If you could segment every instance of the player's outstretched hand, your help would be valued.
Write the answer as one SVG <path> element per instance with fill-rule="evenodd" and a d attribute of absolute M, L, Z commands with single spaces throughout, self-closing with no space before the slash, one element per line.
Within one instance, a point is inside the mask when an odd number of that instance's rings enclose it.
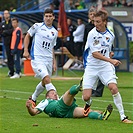
<path fill-rule="evenodd" d="M 118 65 L 122 64 L 119 60 L 113 59 L 111 59 L 111 63 L 115 66 L 120 66 Z"/>

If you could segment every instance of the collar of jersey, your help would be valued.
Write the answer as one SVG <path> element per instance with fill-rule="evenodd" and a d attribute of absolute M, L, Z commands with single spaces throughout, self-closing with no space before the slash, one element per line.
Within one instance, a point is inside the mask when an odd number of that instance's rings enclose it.
<path fill-rule="evenodd" d="M 107 32 L 107 27 L 105 32 L 101 32 L 96 29 L 96 31 L 103 35 Z"/>
<path fill-rule="evenodd" d="M 44 25 L 49 29 L 50 29 L 54 26 L 48 27 L 43 21 L 42 27 Z"/>

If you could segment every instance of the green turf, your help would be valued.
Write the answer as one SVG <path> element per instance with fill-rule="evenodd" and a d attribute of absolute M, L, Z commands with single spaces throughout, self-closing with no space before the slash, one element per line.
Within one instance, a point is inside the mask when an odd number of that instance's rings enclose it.
<path fill-rule="evenodd" d="M 7 68 L 0 68 L 0 133 L 56 133 L 60 132 L 61 133 L 98 133 L 133 133 L 133 124 L 125 124 L 120 122 L 119 114 L 114 104 L 113 103 L 111 94 L 107 88 L 104 89 L 104 93 L 102 98 L 93 98 L 92 109 L 104 110 L 107 105 L 111 103 L 113 105 L 114 109 L 110 117 L 107 121 L 97 120 L 92 120 L 88 118 L 77 119 L 57 118 L 51 118 L 47 116 L 47 115 L 43 113 L 37 116 L 32 117 L 28 113 L 25 106 L 26 99 L 31 95 L 34 90 L 36 85 L 41 81 L 31 76 L 26 76 L 19 79 L 9 79 L 9 77 L 6 77 L 8 71 Z M 117 74 L 119 78 L 118 83 L 119 90 L 122 96 L 125 110 L 125 114 L 131 119 L 133 119 L 133 73 L 123 72 L 118 72 Z M 57 88 L 59 95 L 63 94 L 71 85 L 76 84 L 80 81 L 78 80 L 52 80 L 53 83 Z M 64 76 L 78 77 L 82 76 L 83 72 L 81 71 L 77 71 L 73 73 L 69 71 L 64 71 Z M 76 97 L 78 105 L 83 107 L 84 103 L 81 98 L 81 93 L 78 93 Z M 38 103 L 44 97 L 45 91 L 44 94 L 41 94 L 38 99 Z M 62 74 L 61 69 L 58 73 L 60 77 Z M 32 126 L 36 124 L 39 126 Z"/>

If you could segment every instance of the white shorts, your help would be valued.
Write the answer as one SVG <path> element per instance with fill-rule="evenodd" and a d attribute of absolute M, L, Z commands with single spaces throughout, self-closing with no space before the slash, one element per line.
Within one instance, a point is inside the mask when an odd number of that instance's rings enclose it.
<path fill-rule="evenodd" d="M 31 64 L 32 68 L 36 75 L 34 76 L 37 77 L 38 77 L 42 79 L 46 76 L 48 75 L 51 76 L 52 74 L 52 62 L 42 61 L 44 62 L 41 61 L 31 60 Z"/>
<path fill-rule="evenodd" d="M 111 64 L 110 63 L 108 64 L 104 67 L 101 67 L 97 68 L 90 66 L 86 66 L 83 78 L 83 89 L 91 89 L 96 90 L 97 84 L 99 79 L 100 79 L 102 83 L 106 86 L 108 86 L 109 83 L 113 83 L 117 84 L 117 83 L 116 79 L 118 78 L 115 73 L 115 67 Z"/>

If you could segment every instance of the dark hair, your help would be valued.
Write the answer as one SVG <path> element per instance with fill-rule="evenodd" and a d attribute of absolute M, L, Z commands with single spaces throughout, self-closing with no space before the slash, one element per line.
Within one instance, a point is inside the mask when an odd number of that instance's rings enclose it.
<path fill-rule="evenodd" d="M 15 21 L 20 22 L 17 20 L 19 19 L 15 17 L 10 20 Z"/>
<path fill-rule="evenodd" d="M 50 92 L 52 91 L 56 91 L 54 89 L 50 89 L 52 90 L 47 91 L 45 95 L 45 99 L 46 98 L 48 97 Z"/>
<path fill-rule="evenodd" d="M 92 12 L 96 12 L 97 11 L 95 7 L 91 7 L 88 11 L 88 13 Z"/>
<path fill-rule="evenodd" d="M 108 21 L 108 12 L 105 10 L 98 10 L 94 16 L 95 17 L 101 17 L 103 21 Z"/>
<path fill-rule="evenodd" d="M 54 15 L 54 13 L 52 9 L 51 8 L 47 8 L 44 12 L 44 16 L 46 13 L 49 13 Z"/>

